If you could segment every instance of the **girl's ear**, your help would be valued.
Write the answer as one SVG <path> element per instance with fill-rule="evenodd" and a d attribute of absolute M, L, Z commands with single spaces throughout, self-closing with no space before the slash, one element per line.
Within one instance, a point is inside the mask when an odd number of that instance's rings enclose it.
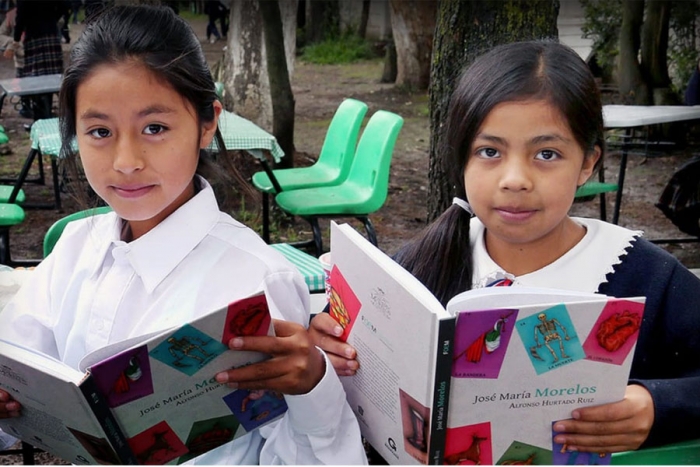
<path fill-rule="evenodd" d="M 599 146 L 595 146 L 592 152 L 589 153 L 584 156 L 583 164 L 579 175 L 577 187 L 583 185 L 590 177 L 593 173 L 597 163 L 601 156 L 601 149 Z"/>
<path fill-rule="evenodd" d="M 202 130 L 200 140 L 200 148 L 203 149 L 208 147 L 211 143 L 215 135 L 218 123 L 218 120 L 223 110 L 222 104 L 217 100 L 212 103 L 215 115 L 214 119 L 210 122 L 205 122 L 202 126 Z"/>

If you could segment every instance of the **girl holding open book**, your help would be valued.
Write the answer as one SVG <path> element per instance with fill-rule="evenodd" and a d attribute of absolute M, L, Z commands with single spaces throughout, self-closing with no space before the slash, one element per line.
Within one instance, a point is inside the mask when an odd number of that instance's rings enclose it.
<path fill-rule="evenodd" d="M 605 148 L 601 100 L 594 78 L 584 61 L 571 49 L 555 42 L 535 41 L 501 45 L 477 59 L 462 75 L 452 95 L 446 127 L 447 143 L 443 150 L 449 174 L 453 176 L 456 196 L 453 205 L 396 255 L 395 260 L 425 284 L 444 305 L 456 294 L 474 288 L 498 285 L 547 287 L 597 293 L 623 298 L 645 295 L 646 304 L 626 395 L 622 402 L 573 410 L 571 419 L 555 423 L 555 440 L 573 451 L 615 452 L 700 437 L 700 281 L 669 253 L 642 238 L 642 233 L 593 219 L 573 218 L 568 215 L 578 188 L 591 178 L 601 164 Z M 314 340 L 330 354 L 338 374 L 353 374 L 358 367 L 355 349 L 334 337 L 343 334 L 339 325 L 327 313 L 315 317 L 311 327 Z"/>
<path fill-rule="evenodd" d="M 215 138 L 219 150 L 218 161 L 229 161 L 217 123 L 223 105 L 217 100 L 214 83 L 197 37 L 187 23 L 167 8 L 141 5 L 113 7 L 92 22 L 72 49 L 70 65 L 64 75 L 60 100 L 63 155 L 75 161 L 73 143 L 76 139 L 84 172 L 91 187 L 114 211 L 69 224 L 51 254 L 39 265 L 11 303 L 3 310 L 0 337 L 52 356 L 77 369 L 83 355 L 113 343 L 173 327 L 263 290 L 272 314 L 276 336 L 234 337 L 229 344 L 232 349 L 260 351 L 271 356 L 269 360 L 213 375 L 218 383 L 249 390 L 271 389 L 285 394 L 288 410 L 283 417 L 194 459 L 204 464 L 309 463 L 367 463 L 357 422 L 346 401 L 344 390 L 324 353 L 312 345 L 304 325 L 309 319 L 308 289 L 297 270 L 249 229 L 219 210 L 212 188 L 202 174 L 212 174 L 208 147 Z M 0 417 L 21 416 L 21 406 L 0 390 Z"/>

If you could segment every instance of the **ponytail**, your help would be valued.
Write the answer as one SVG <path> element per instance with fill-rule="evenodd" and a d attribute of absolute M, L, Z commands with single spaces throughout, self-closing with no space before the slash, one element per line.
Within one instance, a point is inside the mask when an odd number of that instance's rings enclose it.
<path fill-rule="evenodd" d="M 444 306 L 454 296 L 461 292 L 471 289 L 471 285 L 473 269 L 472 262 L 472 249 L 470 243 L 470 215 L 460 206 L 453 205 L 408 244 L 400 249 L 395 256 L 395 260 L 424 284 Z"/>

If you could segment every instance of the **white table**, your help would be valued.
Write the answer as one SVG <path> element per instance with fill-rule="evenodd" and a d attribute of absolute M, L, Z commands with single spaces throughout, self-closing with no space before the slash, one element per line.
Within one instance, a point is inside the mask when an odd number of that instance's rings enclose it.
<path fill-rule="evenodd" d="M 700 106 L 644 106 L 622 105 L 605 105 L 603 109 L 604 125 L 606 129 L 626 129 L 626 136 L 623 145 L 618 178 L 617 182 L 618 188 L 613 212 L 612 223 L 617 224 L 619 218 L 629 146 L 628 142 L 635 128 L 656 124 L 686 121 L 700 119 Z"/>
<path fill-rule="evenodd" d="M 0 112 L 6 96 L 18 96 L 23 97 L 40 94 L 57 93 L 59 92 L 62 80 L 62 74 L 50 74 L 52 75 L 34 76 L 19 78 L 15 78 L 0 80 Z"/>

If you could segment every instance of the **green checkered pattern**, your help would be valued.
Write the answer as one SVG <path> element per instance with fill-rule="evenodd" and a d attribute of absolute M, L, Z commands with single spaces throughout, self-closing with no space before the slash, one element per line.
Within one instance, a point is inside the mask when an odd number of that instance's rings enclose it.
<path fill-rule="evenodd" d="M 275 137 L 251 122 L 228 111 L 224 111 L 219 120 L 219 126 L 227 150 L 243 150 L 248 152 L 258 159 L 263 159 L 262 149 L 269 151 L 277 163 L 285 155 Z M 58 118 L 38 120 L 32 125 L 30 135 L 33 149 L 38 149 L 42 154 L 59 158 L 61 143 Z M 216 147 L 213 142 L 211 147 Z M 76 151 L 78 146 L 73 146 Z"/>
<path fill-rule="evenodd" d="M 325 292 L 325 277 L 323 269 L 320 262 L 317 258 L 298 249 L 288 244 L 271 244 L 270 246 L 284 255 L 300 272 L 304 278 L 311 293 L 320 292 Z"/>

